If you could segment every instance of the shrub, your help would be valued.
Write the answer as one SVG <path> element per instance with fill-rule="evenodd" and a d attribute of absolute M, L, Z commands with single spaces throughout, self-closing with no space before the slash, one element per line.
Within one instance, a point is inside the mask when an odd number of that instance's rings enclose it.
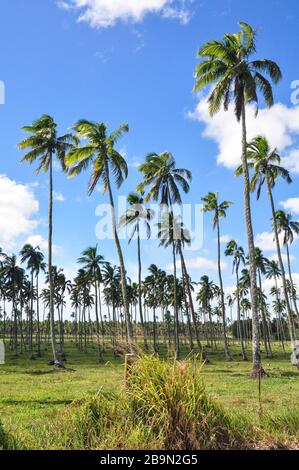
<path fill-rule="evenodd" d="M 163 362 L 156 358 L 147 356 L 133 365 L 129 381 L 128 395 L 131 406 L 134 411 L 134 421 L 145 423 L 164 443 L 164 447 L 170 449 L 217 449 L 233 447 L 243 447 L 245 440 L 245 430 L 248 423 L 240 422 L 239 416 L 233 416 L 226 412 L 221 405 L 211 399 L 204 386 L 201 375 L 201 368 L 196 361 L 170 362 Z"/>

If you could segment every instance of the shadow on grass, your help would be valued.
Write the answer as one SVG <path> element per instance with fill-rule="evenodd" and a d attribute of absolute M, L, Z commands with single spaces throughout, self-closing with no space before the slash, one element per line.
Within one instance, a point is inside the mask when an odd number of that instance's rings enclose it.
<path fill-rule="evenodd" d="M 3 404 L 10 405 L 36 405 L 34 404 L 43 405 L 50 405 L 54 406 L 61 405 L 68 405 L 70 404 L 74 401 L 69 399 L 61 400 L 13 400 L 7 399 L 9 400 L 1 400 L 2 405 Z"/>

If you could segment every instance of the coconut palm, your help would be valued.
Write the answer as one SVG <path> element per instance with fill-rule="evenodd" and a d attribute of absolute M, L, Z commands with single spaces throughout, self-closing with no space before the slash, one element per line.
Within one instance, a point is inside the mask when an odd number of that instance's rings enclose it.
<path fill-rule="evenodd" d="M 239 282 L 239 274 L 240 264 L 245 265 L 245 256 L 243 248 L 237 244 L 236 240 L 232 240 L 226 245 L 225 256 L 232 256 L 233 260 L 233 267 L 232 272 L 236 274 L 236 289 L 237 311 L 237 319 L 238 323 L 239 335 L 241 346 L 242 355 L 244 360 L 247 360 L 243 338 L 243 330 L 241 322 L 240 311 L 240 300 L 239 287 L 240 289 Z"/>
<path fill-rule="evenodd" d="M 293 243 L 295 234 L 298 235 L 299 233 L 299 222 L 292 220 L 292 215 L 288 214 L 281 210 L 277 210 L 275 214 L 276 224 L 277 222 L 277 228 L 279 233 L 283 233 L 283 244 L 286 248 L 288 268 L 289 276 L 291 284 L 293 289 L 295 288 L 292 276 L 292 272 L 291 265 L 289 247 Z M 299 313 L 297 303 L 296 292 L 294 297 L 293 295 L 292 298 L 297 316 L 299 319 Z"/>
<path fill-rule="evenodd" d="M 265 182 L 267 190 L 272 212 L 273 227 L 279 265 L 281 272 L 281 276 L 285 301 L 287 311 L 290 334 L 293 350 L 296 351 L 296 333 L 293 315 L 291 308 L 287 287 L 286 277 L 284 265 L 282 258 L 278 226 L 276 217 L 276 213 L 273 195 L 273 189 L 279 176 L 285 180 L 289 185 L 292 181 L 289 171 L 280 165 L 281 159 L 276 149 L 271 149 L 267 140 L 264 136 L 257 136 L 249 143 L 247 150 L 247 159 L 249 168 L 253 169 L 254 173 L 251 180 L 251 191 L 256 191 L 258 200 L 260 198 L 261 190 Z M 241 168 L 237 170 L 238 174 L 242 172 Z"/>
<path fill-rule="evenodd" d="M 178 253 L 180 257 L 181 265 L 183 276 L 184 287 L 186 291 L 193 321 L 198 347 L 203 360 L 207 360 L 200 338 L 194 306 L 193 302 L 191 284 L 186 265 L 183 253 L 183 249 L 185 245 L 190 245 L 191 241 L 190 233 L 178 216 L 174 217 L 172 213 L 164 213 L 162 220 L 158 225 L 158 236 L 160 240 L 160 246 L 168 247 L 170 245 L 174 246 L 176 253 Z"/>
<path fill-rule="evenodd" d="M 54 157 L 55 155 L 63 171 L 66 170 L 64 161 L 66 152 L 72 148 L 77 141 L 75 137 L 69 134 L 58 136 L 57 131 L 57 125 L 52 117 L 48 115 L 44 115 L 39 119 L 34 121 L 32 125 L 23 127 L 22 130 L 31 135 L 18 143 L 18 149 L 23 150 L 30 149 L 22 159 L 22 162 L 27 162 L 31 164 L 37 162 L 37 167 L 36 174 L 40 174 L 40 171 L 49 172 L 49 204 L 48 227 L 48 267 L 50 294 L 50 302 L 49 306 L 50 312 L 51 343 L 54 363 L 58 368 L 61 364 L 58 359 L 56 348 L 55 330 L 54 323 L 54 288 L 53 281 L 51 277 L 52 267 L 52 243 L 53 221 L 53 169 Z"/>
<path fill-rule="evenodd" d="M 219 280 L 221 296 L 221 303 L 223 326 L 224 344 L 225 354 L 228 361 L 232 360 L 228 345 L 226 327 L 226 316 L 223 284 L 221 266 L 221 252 L 220 229 L 220 218 L 225 218 L 227 209 L 232 205 L 232 202 L 227 201 L 219 202 L 219 194 L 210 192 L 205 196 L 201 198 L 204 204 L 202 210 L 205 212 L 213 212 L 213 219 L 212 223 L 213 229 L 217 229 L 217 254 L 218 252 L 217 260 Z"/>
<path fill-rule="evenodd" d="M 244 206 L 250 264 L 252 317 L 253 345 L 253 357 L 252 378 L 259 377 L 261 367 L 258 313 L 256 283 L 256 271 L 254 263 L 254 237 L 251 212 L 249 175 L 246 156 L 247 146 L 246 111 L 246 105 L 252 103 L 258 104 L 258 91 L 262 95 L 267 107 L 271 107 L 274 101 L 271 84 L 264 74 L 268 75 L 275 84 L 283 77 L 277 63 L 267 59 L 258 60 L 253 57 L 256 52 L 256 31 L 248 24 L 240 22 L 240 32 L 236 34 L 225 34 L 221 41 L 214 40 L 205 44 L 199 49 L 198 57 L 204 60 L 197 65 L 195 72 L 196 83 L 194 89 L 197 92 L 210 85 L 216 84 L 208 99 L 210 116 L 215 115 L 223 105 L 226 111 L 233 99 L 237 121 L 242 123 L 242 161 L 244 180 Z"/>
<path fill-rule="evenodd" d="M 101 305 L 101 300 L 99 291 L 99 287 L 101 279 L 101 267 L 104 263 L 104 257 L 98 253 L 98 247 L 96 246 L 94 247 L 90 247 L 83 251 L 81 256 L 78 260 L 79 264 L 83 265 L 83 269 L 91 275 L 94 288 L 95 310 L 96 318 L 97 336 L 97 340 L 99 357 L 99 361 L 102 362 L 103 360 L 103 352 L 100 343 L 100 319 L 101 321 L 102 336 L 104 332 L 102 316 L 100 307 L 100 316 L 99 313 L 99 302 Z"/>
<path fill-rule="evenodd" d="M 7 296 L 11 299 L 12 305 L 12 313 L 13 317 L 12 322 L 12 341 L 13 349 L 16 356 L 18 353 L 18 301 L 18 297 L 23 285 L 25 278 L 25 271 L 19 267 L 17 261 L 17 257 L 14 255 L 10 256 L 5 254 L 2 257 L 2 265 L 1 272 L 3 279 L 7 286 Z"/>
<path fill-rule="evenodd" d="M 36 309 L 37 317 L 37 338 L 38 356 L 42 355 L 41 354 L 40 345 L 40 334 L 39 311 L 39 275 L 41 271 L 45 273 L 46 265 L 44 261 L 44 256 L 39 247 L 34 247 L 29 244 L 25 244 L 20 253 L 21 259 L 21 263 L 27 263 L 27 269 L 30 270 L 31 276 L 31 285 L 32 289 L 31 296 L 30 320 L 29 345 L 29 352 L 32 357 L 33 352 L 32 349 L 33 320 L 33 303 L 34 297 L 33 293 L 34 287 L 34 275 L 36 278 L 36 293 L 37 311 Z"/>
<path fill-rule="evenodd" d="M 214 332 L 212 318 L 211 314 L 212 310 L 210 305 L 212 300 L 218 295 L 218 287 L 206 274 L 200 278 L 199 284 L 200 288 L 197 294 L 196 300 L 199 302 L 202 310 L 204 323 L 205 324 L 206 315 L 208 315 L 211 329 L 212 331 L 212 342 L 214 338 Z"/>
<path fill-rule="evenodd" d="M 175 160 L 172 154 L 167 151 L 159 155 L 155 153 L 151 153 L 146 157 L 146 161 L 139 167 L 139 171 L 143 174 L 143 181 L 137 186 L 137 191 L 143 191 L 148 187 L 148 193 L 145 199 L 148 200 L 152 199 L 159 202 L 162 206 L 166 207 L 173 219 L 173 208 L 174 204 L 182 204 L 180 189 L 182 189 L 184 193 L 188 193 L 190 189 L 190 183 L 192 179 L 192 175 L 189 170 L 182 168 L 177 168 Z M 178 311 L 176 285 L 176 250 L 174 241 L 173 240 L 172 248 L 174 271 L 174 283 L 173 287 L 174 301 L 175 325 L 175 331 L 176 353 L 178 357 L 180 348 L 179 344 L 178 317 Z"/>
<path fill-rule="evenodd" d="M 76 137 L 88 142 L 85 144 L 79 145 L 75 148 L 71 149 L 66 158 L 66 164 L 69 170 L 69 176 L 72 177 L 79 174 L 90 166 L 92 166 L 91 178 L 88 187 L 88 194 L 91 195 L 100 181 L 104 184 L 103 192 L 108 191 L 111 211 L 111 216 L 113 235 L 119 260 L 121 279 L 121 287 L 126 326 L 126 337 L 128 345 L 132 346 L 127 293 L 126 273 L 123 254 L 118 234 L 113 193 L 111 181 L 111 173 L 118 189 L 122 184 L 128 175 L 128 168 L 125 159 L 115 148 L 117 142 L 129 129 L 127 124 L 122 125 L 108 136 L 107 131 L 107 126 L 103 123 L 97 123 L 86 120 L 79 120 L 73 127 Z"/>
<path fill-rule="evenodd" d="M 144 223 L 148 240 L 151 235 L 151 226 L 150 224 L 154 216 L 154 212 L 150 209 L 144 206 L 144 192 L 139 193 L 130 193 L 127 198 L 128 203 L 130 207 L 128 209 L 125 214 L 122 215 L 120 219 L 120 226 L 127 226 L 132 227 L 132 231 L 129 237 L 129 244 L 135 235 L 137 238 L 138 270 L 138 299 L 140 319 L 144 335 L 145 348 L 148 348 L 142 308 L 142 273 L 141 250 L 141 245 L 140 234 L 141 224 Z"/>

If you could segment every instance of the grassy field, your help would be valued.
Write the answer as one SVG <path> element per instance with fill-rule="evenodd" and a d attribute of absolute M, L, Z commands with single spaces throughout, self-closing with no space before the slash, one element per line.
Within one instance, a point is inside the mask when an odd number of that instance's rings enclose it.
<path fill-rule="evenodd" d="M 105 364 L 97 364 L 96 351 L 91 348 L 88 355 L 77 351 L 71 341 L 67 345 L 67 372 L 55 372 L 46 364 L 50 358 L 50 351 L 43 351 L 43 358 L 29 360 L 21 356 L 14 359 L 8 352 L 6 364 L 0 367 L 0 417 L 4 430 L 26 444 L 26 448 L 42 448 L 46 445 L 48 428 L 51 424 L 59 421 L 62 415 L 72 402 L 94 396 L 99 390 L 116 391 L 123 387 L 124 377 L 123 358 L 113 358 L 112 351 L 105 351 Z M 250 362 L 243 362 L 238 353 L 238 348 L 235 344 L 232 348 L 234 354 L 232 363 L 226 362 L 222 351 L 209 354 L 211 364 L 203 366 L 202 373 L 207 390 L 215 400 L 231 411 L 242 412 L 257 422 L 259 414 L 258 382 L 249 378 Z M 299 386 L 299 372 L 289 363 L 289 354 L 284 355 L 278 346 L 274 346 L 275 355 L 273 359 L 265 359 L 263 364 L 268 376 L 262 382 L 262 401 L 265 414 L 272 413 L 283 417 L 292 408 L 298 406 Z"/>

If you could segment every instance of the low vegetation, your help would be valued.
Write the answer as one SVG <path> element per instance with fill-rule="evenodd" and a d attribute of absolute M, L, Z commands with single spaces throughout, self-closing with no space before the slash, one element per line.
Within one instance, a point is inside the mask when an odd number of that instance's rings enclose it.
<path fill-rule="evenodd" d="M 267 365 L 268 377 L 262 380 L 261 410 L 259 400 L 258 383 L 250 379 L 250 362 L 244 362 L 238 353 L 239 345 L 231 346 L 233 361 L 228 363 L 220 352 L 212 354 L 211 364 L 203 365 L 196 357 L 175 361 L 162 354 L 160 359 L 152 355 L 144 356 L 133 365 L 128 374 L 127 387 L 124 386 L 124 374 L 123 357 L 114 358 L 112 349 L 105 353 L 106 362 L 101 365 L 96 364 L 97 348 L 93 349 L 88 357 L 82 353 L 76 353 L 73 343 L 66 343 L 66 349 L 72 359 L 65 371 L 59 372 L 46 365 L 45 357 L 33 361 L 23 358 L 8 357 L 8 363 L 0 369 L 0 411 L 3 424 L 0 435 L 2 448 L 33 449 L 199 449 L 266 448 L 299 448 L 298 372 L 289 365 L 288 357 L 279 353 L 278 345 L 274 345 L 274 357 Z"/>

